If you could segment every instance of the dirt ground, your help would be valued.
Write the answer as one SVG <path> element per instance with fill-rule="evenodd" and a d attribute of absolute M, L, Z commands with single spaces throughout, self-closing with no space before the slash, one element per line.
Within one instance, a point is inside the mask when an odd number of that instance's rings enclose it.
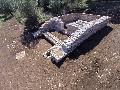
<path fill-rule="evenodd" d="M 53 90 L 106 90 L 120 90 L 120 25 L 118 24 L 110 24 L 106 27 L 91 37 L 73 51 L 65 60 L 63 64 L 59 67 L 54 64 L 49 60 L 43 59 L 42 55 L 45 51 L 51 47 L 51 43 L 50 45 L 46 40 L 42 39 L 37 43 L 35 47 L 30 49 L 23 45 L 22 46 L 21 39 L 21 35 L 23 32 L 24 28 L 25 27 L 20 24 L 14 19 L 14 18 L 4 23 L 3 24 L 0 29 L 0 90 Z M 25 55 L 23 58 L 16 60 L 16 53 L 23 52 L 21 51 L 25 51 Z"/>
<path fill-rule="evenodd" d="M 107 27 L 104 28 L 95 34 L 91 36 L 88 40 L 85 41 L 73 51 L 70 55 L 66 57 L 65 61 L 60 63 L 57 65 L 53 63 L 49 60 L 44 59 L 42 55 L 45 51 L 51 47 L 52 45 L 48 43 L 45 39 L 40 39 L 35 40 L 31 46 L 32 46 L 32 48 L 28 48 L 24 41 L 21 44 L 21 36 L 24 32 L 24 26 L 20 24 L 13 18 L 9 20 L 1 25 L 0 26 L 0 90 L 120 90 L 120 23 L 119 19 L 118 19 L 120 15 L 118 15 L 120 9 L 114 10 L 112 6 L 117 6 L 117 5 L 111 4 L 112 9 L 111 7 L 107 13 L 108 14 L 111 12 L 115 11 L 114 15 L 118 17 L 113 19 L 112 23 L 109 23 Z M 97 7 L 96 10 L 99 11 L 95 13 L 103 15 L 105 13 L 101 14 L 103 10 L 102 8 L 101 10 L 102 4 L 101 3 L 98 9 Z M 16 59 L 16 54 L 21 52 L 25 52 L 22 58 Z M 106 6 L 110 6 L 110 5 L 106 4 L 104 5 Z M 118 9 L 120 4 L 117 3 L 118 7 Z M 60 36 L 61 40 L 62 39 L 60 34 L 58 37 Z M 32 38 L 28 37 L 26 38 L 30 39 Z M 30 43 L 28 42 L 26 41 L 26 43 Z"/>

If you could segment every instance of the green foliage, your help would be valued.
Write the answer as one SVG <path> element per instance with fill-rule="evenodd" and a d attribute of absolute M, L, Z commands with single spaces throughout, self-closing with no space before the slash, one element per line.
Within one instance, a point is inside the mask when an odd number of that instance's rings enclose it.
<path fill-rule="evenodd" d="M 39 8 L 35 10 L 36 16 L 37 14 L 37 19 L 39 22 L 43 22 L 49 19 L 51 17 L 50 13 L 49 15 L 47 15 L 41 11 L 44 11 L 40 8 Z"/>
<path fill-rule="evenodd" d="M 51 13 L 58 14 L 63 14 L 65 12 L 75 9 L 79 9 L 87 7 L 87 6 L 86 2 L 89 0 L 48 0 L 48 2 L 47 0 L 43 0 L 42 1 L 40 0 L 38 1 L 42 3 L 40 4 L 39 5 L 45 9 L 46 11 L 46 9 L 50 11 Z M 48 3 L 47 4 L 43 4 L 46 3 L 46 2 L 47 1 L 47 2 Z"/>
<path fill-rule="evenodd" d="M 87 0 L 0 0 L 0 14 L 4 14 L 5 16 L 9 15 L 14 16 L 16 17 L 18 21 L 24 21 L 25 19 L 26 18 L 32 16 L 36 16 L 40 21 L 44 21 L 44 20 L 48 19 L 48 16 L 47 18 L 44 12 L 43 14 L 43 10 L 45 12 L 49 12 L 53 14 L 62 14 L 66 12 L 74 9 L 78 9 L 83 8 L 87 6 L 86 4 Z"/>
<path fill-rule="evenodd" d="M 3 17 L 11 15 L 16 17 L 16 19 L 20 22 L 24 22 L 26 18 L 33 16 L 35 16 L 39 19 L 46 19 L 46 18 L 45 14 L 43 14 L 41 9 L 37 7 L 38 3 L 37 0 L 0 0 L 0 14 L 4 16 Z M 44 20 L 39 20 L 42 21 Z"/>

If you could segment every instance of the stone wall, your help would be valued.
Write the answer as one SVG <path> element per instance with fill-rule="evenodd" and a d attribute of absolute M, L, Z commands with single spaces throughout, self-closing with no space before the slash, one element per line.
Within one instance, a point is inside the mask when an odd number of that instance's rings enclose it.
<path fill-rule="evenodd" d="M 88 21 L 92 21 L 101 17 L 100 15 L 95 15 L 82 13 L 71 13 L 73 14 L 69 14 L 60 16 L 59 17 L 63 22 L 68 23 L 73 22 L 79 20 Z"/>
<path fill-rule="evenodd" d="M 64 22 L 60 19 L 57 17 L 53 17 L 55 18 L 52 18 L 44 23 L 45 24 L 42 24 L 38 31 L 34 33 L 33 34 L 34 37 L 37 37 L 41 35 L 46 32 L 51 31 L 49 30 L 54 30 L 58 32 L 60 32 L 58 31 L 64 32 Z"/>
<path fill-rule="evenodd" d="M 101 29 L 106 25 L 107 25 L 107 24 L 110 19 L 110 17 L 106 16 L 104 16 L 100 18 L 95 20 L 91 21 L 82 27 L 77 29 L 74 33 L 71 34 L 71 38 L 70 36 L 67 40 L 64 40 L 64 42 L 66 45 L 66 46 L 70 52 L 78 45 L 83 42 L 83 41 L 89 37 L 93 34 L 97 32 L 97 31 Z"/>

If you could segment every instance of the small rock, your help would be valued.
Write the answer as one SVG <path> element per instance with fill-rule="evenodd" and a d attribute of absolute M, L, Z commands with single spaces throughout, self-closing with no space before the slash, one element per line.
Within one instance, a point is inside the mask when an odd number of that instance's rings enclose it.
<path fill-rule="evenodd" d="M 117 54 L 115 53 L 113 53 L 113 56 Z"/>
<path fill-rule="evenodd" d="M 23 52 L 16 53 L 16 59 L 18 60 L 23 58 L 24 56 L 25 58 L 25 51 L 21 51 Z"/>
<path fill-rule="evenodd" d="M 97 52 L 94 52 L 95 55 Z"/>
<path fill-rule="evenodd" d="M 59 87 L 63 87 L 65 86 L 61 83 L 59 83 Z"/>

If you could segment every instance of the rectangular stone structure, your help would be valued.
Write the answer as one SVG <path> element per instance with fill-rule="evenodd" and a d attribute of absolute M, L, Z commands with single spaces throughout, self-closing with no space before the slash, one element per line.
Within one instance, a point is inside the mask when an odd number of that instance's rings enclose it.
<path fill-rule="evenodd" d="M 63 58 L 71 52 L 79 45 L 85 40 L 91 36 L 91 35 L 95 33 L 99 30 L 100 30 L 107 25 L 107 24 L 110 20 L 111 18 L 108 16 L 103 16 L 97 15 L 76 13 L 71 13 L 73 14 L 69 14 L 56 17 L 52 18 L 48 21 L 42 25 L 41 29 L 36 32 L 33 34 L 35 37 L 42 34 L 49 40 L 54 43 L 54 46 L 52 47 L 43 54 L 44 57 L 47 58 L 52 58 L 50 59 L 56 62 L 56 63 L 60 62 Z M 60 40 L 49 32 L 52 28 L 53 29 L 58 32 L 61 32 L 68 35 L 70 36 L 65 40 L 63 41 Z M 49 30 L 46 30 L 47 29 Z"/>

